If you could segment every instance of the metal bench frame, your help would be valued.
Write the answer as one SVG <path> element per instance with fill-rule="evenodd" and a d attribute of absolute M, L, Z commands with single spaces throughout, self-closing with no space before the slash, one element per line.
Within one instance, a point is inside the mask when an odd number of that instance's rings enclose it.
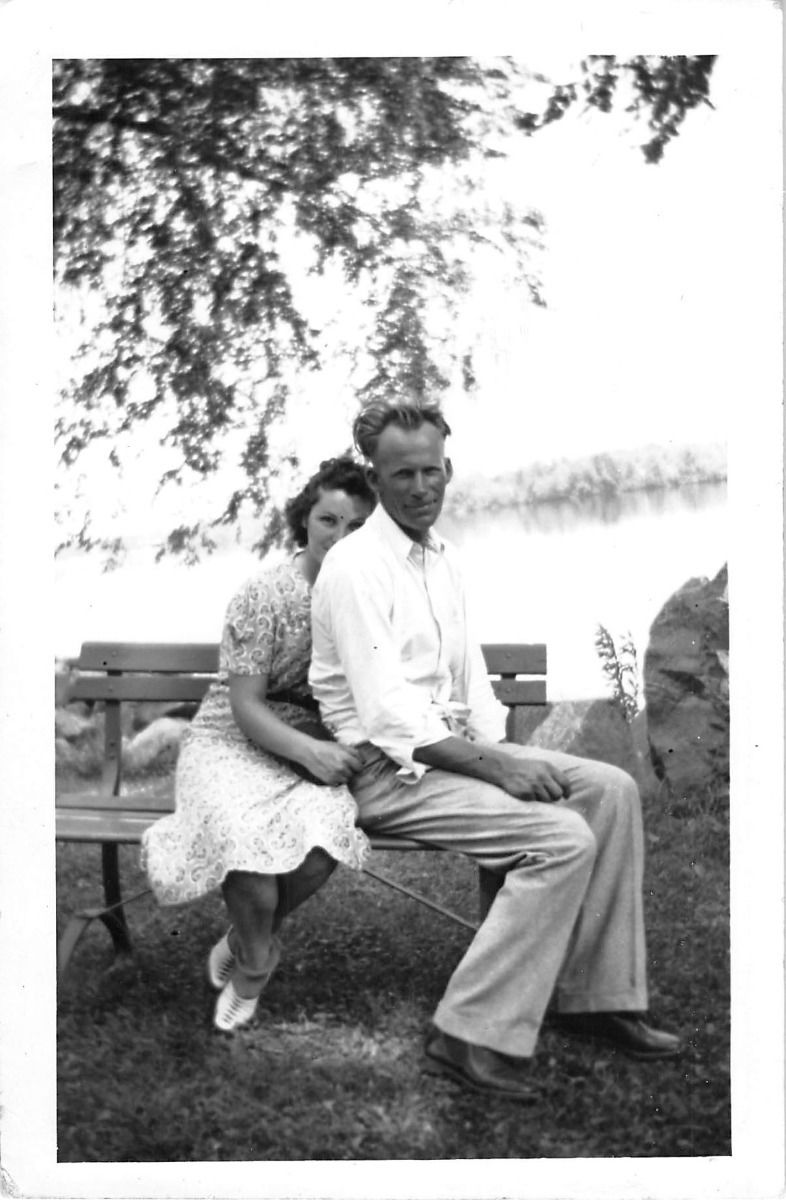
<path fill-rule="evenodd" d="M 100 785 L 78 791 L 59 793 L 56 798 L 56 839 L 60 841 L 91 842 L 101 844 L 104 905 L 82 909 L 71 916 L 57 946 L 58 980 L 62 980 L 78 942 L 92 922 L 99 919 L 109 931 L 116 954 L 131 954 L 132 944 L 124 907 L 151 892 L 148 887 L 124 899 L 121 890 L 118 849 L 120 844 L 138 844 L 145 829 L 157 819 L 173 810 L 173 780 L 135 781 L 131 787 L 123 786 L 122 705 L 136 701 L 199 701 L 217 672 L 219 646 L 211 643 L 154 643 L 88 642 L 83 644 L 77 666 L 79 673 L 71 689 L 69 699 L 103 703 L 105 714 L 104 759 Z M 497 697 L 509 707 L 507 737 L 517 741 L 521 713 L 530 706 L 546 704 L 546 647 L 541 644 L 488 644 L 482 649 Z M 474 932 L 477 924 L 369 867 L 363 870 L 370 877 Z M 374 850 L 443 852 L 441 847 L 408 839 L 373 834 L 370 839 Z M 482 921 L 501 882 L 500 876 L 479 866 L 479 914 Z"/>

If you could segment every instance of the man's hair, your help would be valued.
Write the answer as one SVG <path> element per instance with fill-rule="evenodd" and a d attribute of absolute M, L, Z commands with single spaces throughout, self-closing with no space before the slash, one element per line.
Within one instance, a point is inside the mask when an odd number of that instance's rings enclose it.
<path fill-rule="evenodd" d="M 379 438 L 385 428 L 393 424 L 405 429 L 419 429 L 425 423 L 432 424 L 445 439 L 449 435 L 451 430 L 438 404 L 430 401 L 414 401 L 395 403 L 380 400 L 370 402 L 360 411 L 353 424 L 353 436 L 356 447 L 367 460 L 373 459 Z"/>
<path fill-rule="evenodd" d="M 376 503 L 376 496 L 367 479 L 365 468 L 347 455 L 322 461 L 318 470 L 307 482 L 298 494 L 290 499 L 285 505 L 284 514 L 292 539 L 297 546 L 302 547 L 307 544 L 306 521 L 311 510 L 321 497 L 322 492 L 338 490 L 367 502 L 373 510 Z"/>

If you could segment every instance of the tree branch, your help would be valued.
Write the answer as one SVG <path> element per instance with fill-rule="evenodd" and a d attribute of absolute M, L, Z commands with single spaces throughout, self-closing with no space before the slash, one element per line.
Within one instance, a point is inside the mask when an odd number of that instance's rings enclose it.
<path fill-rule="evenodd" d="M 115 113 L 108 109 L 95 108 L 89 109 L 79 105 L 64 104 L 53 106 L 53 117 L 92 125 L 109 124 L 120 129 L 127 129 L 162 137 L 172 136 L 174 132 L 166 123 L 154 119 L 146 121 L 137 120 Z"/>

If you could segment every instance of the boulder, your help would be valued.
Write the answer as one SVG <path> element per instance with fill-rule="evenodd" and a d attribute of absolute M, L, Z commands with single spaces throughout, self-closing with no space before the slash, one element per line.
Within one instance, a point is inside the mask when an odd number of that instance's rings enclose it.
<path fill-rule="evenodd" d="M 77 737 L 70 739 L 63 736 L 55 736 L 55 766 L 57 775 L 75 774 L 83 778 L 92 778 L 100 775 L 103 761 L 103 728 L 96 728 L 91 721 L 88 727 Z"/>
<path fill-rule="evenodd" d="M 70 708 L 55 708 L 55 730 L 56 736 L 70 742 L 76 741 L 85 735 L 93 726 L 93 721 L 88 716 Z"/>
<path fill-rule="evenodd" d="M 126 770 L 132 774 L 148 771 L 168 768 L 176 761 L 180 742 L 189 725 L 187 720 L 168 717 L 161 717 L 131 738 L 124 747 L 124 762 Z"/>
<path fill-rule="evenodd" d="M 727 802 L 729 787 L 729 743 L 730 721 L 728 661 L 729 638 L 728 577 L 725 565 L 714 579 L 691 578 L 665 603 L 652 625 L 643 666 L 643 686 L 646 705 L 650 756 L 656 774 L 668 787 L 669 793 L 678 805 L 689 805 L 698 796 Z"/>
<path fill-rule="evenodd" d="M 139 701 L 130 706 L 132 710 L 131 724 L 130 728 L 134 733 L 145 728 L 162 717 L 168 717 L 190 719 L 198 709 L 198 702 L 182 701 Z"/>
<path fill-rule="evenodd" d="M 77 674 L 72 664 L 72 660 L 66 659 L 55 659 L 55 707 L 62 707 L 69 703 L 72 684 Z"/>
<path fill-rule="evenodd" d="M 104 714 L 95 710 L 91 713 L 85 704 L 76 703 L 55 710 L 55 763 L 57 772 L 76 773 L 85 779 L 101 773 L 104 743 Z"/>
<path fill-rule="evenodd" d="M 588 699 L 576 701 L 566 701 L 547 706 L 547 716 L 524 738 L 516 737 L 527 745 L 549 749 L 613 764 L 627 770 L 642 784 L 642 762 L 634 743 L 633 731 L 626 721 L 617 703 L 607 699 Z"/>

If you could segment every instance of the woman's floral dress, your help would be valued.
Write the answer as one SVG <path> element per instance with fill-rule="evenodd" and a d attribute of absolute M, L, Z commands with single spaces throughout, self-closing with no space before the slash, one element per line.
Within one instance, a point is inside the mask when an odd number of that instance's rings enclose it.
<path fill-rule="evenodd" d="M 158 820 L 142 837 L 142 860 L 157 899 L 164 905 L 192 901 L 220 885 L 229 870 L 281 875 L 296 868 L 313 848 L 322 847 L 334 860 L 359 869 L 368 850 L 367 838 L 355 825 L 357 808 L 348 788 L 323 786 L 303 779 L 288 763 L 258 748 L 238 727 L 230 709 L 229 674 L 267 675 L 268 704 L 282 720 L 296 727 L 313 724 L 315 713 L 297 702 L 311 703 L 306 681 L 311 651 L 310 590 L 293 559 L 267 569 L 247 582 L 229 604 L 225 621 L 217 680 L 211 685 L 182 743 L 176 770 L 175 813 Z"/>

